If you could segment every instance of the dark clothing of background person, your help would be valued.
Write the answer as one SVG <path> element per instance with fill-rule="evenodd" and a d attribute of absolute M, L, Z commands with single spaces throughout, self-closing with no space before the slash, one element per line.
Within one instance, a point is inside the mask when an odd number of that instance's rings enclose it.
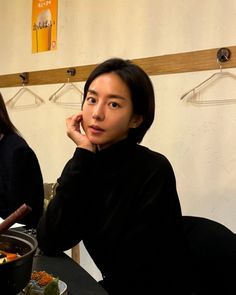
<path fill-rule="evenodd" d="M 102 274 L 103 278 L 102 285 L 109 294 L 127 294 L 131 295 L 144 294 L 177 294 L 180 274 L 181 228 L 182 215 L 176 188 L 175 176 L 171 165 L 165 156 L 126 139 L 96 153 L 80 148 L 76 148 L 74 155 L 66 165 L 58 182 L 55 198 L 50 202 L 46 213 L 42 216 L 37 229 L 39 248 L 47 254 L 52 254 L 69 249 L 82 240 L 86 248 Z"/>
<path fill-rule="evenodd" d="M 10 133 L 3 136 L 0 141 L 0 216 L 4 219 L 24 203 L 28 205 L 32 208 L 32 212 L 31 212 L 21 220 L 19 222 L 23 224 L 28 228 L 36 228 L 39 219 L 43 212 L 44 200 L 43 180 L 38 160 L 34 152 L 22 137 L 15 133 Z"/>

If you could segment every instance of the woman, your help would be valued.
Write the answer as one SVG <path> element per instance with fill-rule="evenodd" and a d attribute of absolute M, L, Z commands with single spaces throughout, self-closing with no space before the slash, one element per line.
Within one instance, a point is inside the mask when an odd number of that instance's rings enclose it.
<path fill-rule="evenodd" d="M 39 164 L 36 155 L 19 133 L 18 131 L 11 121 L 8 114 L 2 95 L 0 94 L 0 217 L 4 219 L 24 203 L 30 206 L 33 211 L 24 217 L 20 222 L 26 226 L 26 228 L 36 228 L 39 219 L 43 212 L 44 200 L 43 180 Z"/>
<path fill-rule="evenodd" d="M 176 294 L 179 289 L 178 271 L 180 254 L 181 210 L 177 193 L 174 172 L 166 157 L 139 144 L 154 120 L 155 104 L 153 86 L 147 74 L 138 66 L 130 62 L 118 58 L 114 58 L 101 63 L 90 75 L 84 87 L 84 97 L 81 112 L 67 119 L 67 133 L 76 145 L 75 153 L 71 159 L 66 165 L 59 179 L 55 197 L 50 203 L 37 228 L 37 234 L 39 246 L 46 254 L 53 254 L 70 248 L 82 241 L 104 277 L 101 283 L 109 294 Z"/>

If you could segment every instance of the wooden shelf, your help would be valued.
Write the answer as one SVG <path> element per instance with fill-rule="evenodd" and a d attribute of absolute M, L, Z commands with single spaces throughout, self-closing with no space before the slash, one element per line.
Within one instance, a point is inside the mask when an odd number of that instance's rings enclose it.
<path fill-rule="evenodd" d="M 139 65 L 151 76 L 156 75 L 171 74 L 178 73 L 199 71 L 219 69 L 219 65 L 217 62 L 217 53 L 220 48 L 215 48 L 213 49 L 208 49 L 204 50 L 180 53 L 158 56 L 137 59 L 133 59 L 133 62 Z M 48 84 L 65 83 L 68 77 L 67 70 L 70 68 L 59 68 L 57 69 L 43 70 L 28 72 L 28 81 L 27 85 L 41 85 Z M 90 64 L 92 65 L 74 66 L 76 72 L 75 76 L 70 77 L 70 82 L 77 82 L 86 81 L 90 73 L 96 66 L 96 64 Z M 22 80 L 20 77 L 20 73 L 13 73 L 15 74 L 0 75 L 0 88 L 22 86 Z M 226 47 L 231 51 L 231 56 L 229 60 L 221 65 L 224 68 L 232 68 L 236 67 L 236 46 Z"/>

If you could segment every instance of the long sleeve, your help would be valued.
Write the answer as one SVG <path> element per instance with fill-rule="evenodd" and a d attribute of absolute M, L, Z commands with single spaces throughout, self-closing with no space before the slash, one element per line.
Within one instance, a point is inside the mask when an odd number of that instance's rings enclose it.
<path fill-rule="evenodd" d="M 32 212 L 27 215 L 21 221 L 21 223 L 26 224 L 26 227 L 31 228 L 35 228 L 43 212 L 44 200 L 44 195 L 43 180 L 39 164 L 34 152 L 29 148 L 25 147 L 15 151 L 13 158 L 12 167 L 12 171 L 10 179 L 11 185 L 11 199 L 14 200 L 15 198 L 15 206 L 24 203 L 28 204 L 32 208 Z"/>
<path fill-rule="evenodd" d="M 55 197 L 50 202 L 45 213 L 40 220 L 37 230 L 37 236 L 39 244 L 39 248 L 46 253 L 51 253 L 60 252 L 68 249 L 75 245 L 82 239 L 84 228 L 86 227 L 85 223 L 89 213 L 91 211 L 90 206 L 87 183 L 90 178 L 89 174 L 93 160 L 93 153 L 86 150 L 77 148 L 72 158 L 68 162 L 63 170 L 59 179 Z"/>
<path fill-rule="evenodd" d="M 28 146 L 24 140 L 15 135 L 9 138 L 6 138 L 4 142 L 1 142 L 0 171 L 0 214 L 2 218 L 5 218 L 24 203 L 28 204 L 32 209 L 32 212 L 25 217 L 20 222 L 26 225 L 27 228 L 35 228 L 43 212 L 44 200 L 43 178 L 38 160 L 33 150 Z"/>

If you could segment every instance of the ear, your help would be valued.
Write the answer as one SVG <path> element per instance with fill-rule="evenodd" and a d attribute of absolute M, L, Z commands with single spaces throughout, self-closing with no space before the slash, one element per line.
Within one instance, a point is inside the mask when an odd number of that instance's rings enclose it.
<path fill-rule="evenodd" d="M 130 128 L 136 128 L 140 126 L 143 121 L 143 116 L 141 115 L 133 115 L 133 119 L 132 117 L 130 124 Z"/>

